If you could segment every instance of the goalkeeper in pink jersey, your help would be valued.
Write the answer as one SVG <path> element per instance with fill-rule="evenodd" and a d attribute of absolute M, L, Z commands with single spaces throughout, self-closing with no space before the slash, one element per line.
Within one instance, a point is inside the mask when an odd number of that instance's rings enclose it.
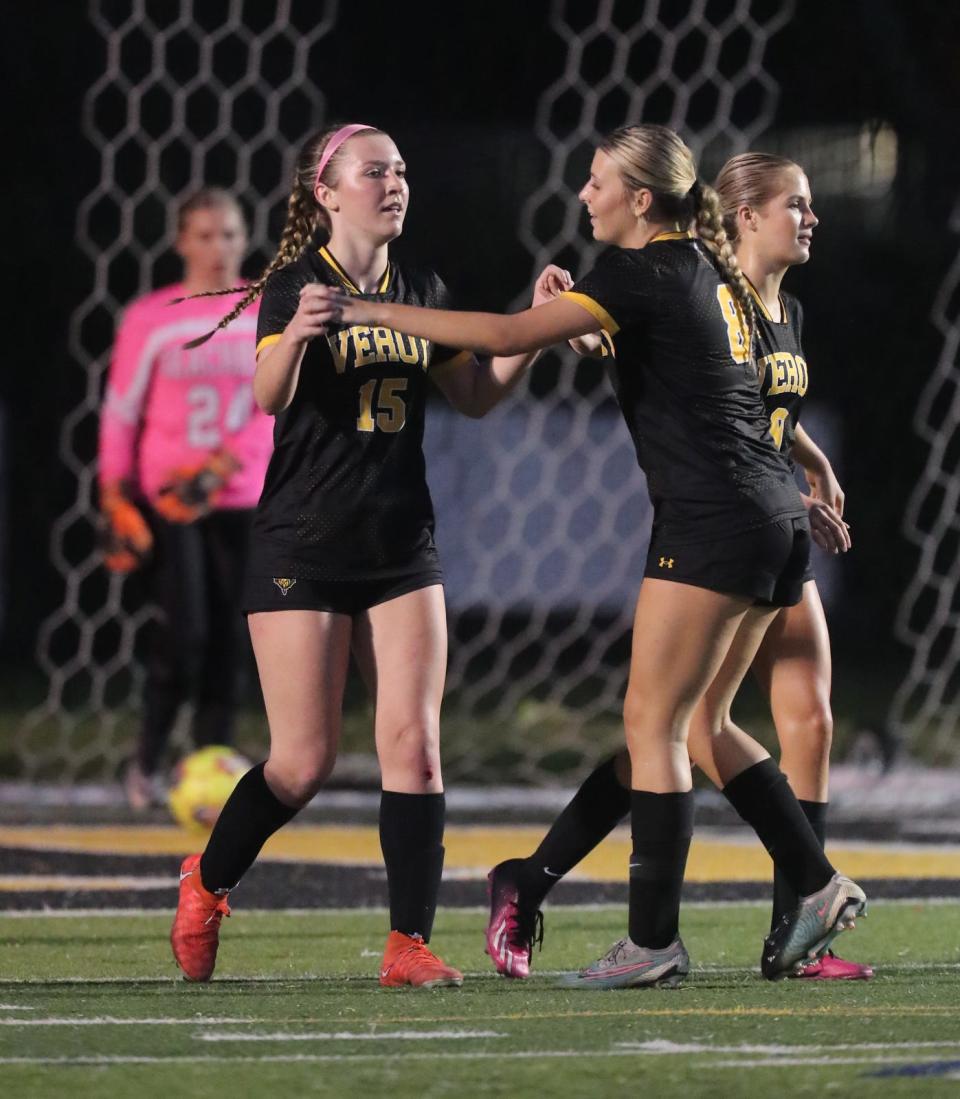
<path fill-rule="evenodd" d="M 99 483 L 105 535 L 104 561 L 110 570 L 125 574 L 145 564 L 160 618 L 151 637 L 140 739 L 124 780 L 131 807 L 145 808 L 159 799 L 157 772 L 180 706 L 190 699 L 194 702 L 193 744 L 230 743 L 240 668 L 243 625 L 238 606 L 250 524 L 272 448 L 272 419 L 257 408 L 251 391 L 255 360 L 256 307 L 246 310 L 231 327 L 200 347 L 185 349 L 183 345 L 208 330 L 220 317 L 223 305 L 214 297 L 193 298 L 170 310 L 172 298 L 223 291 L 238 284 L 247 235 L 242 210 L 227 191 L 207 187 L 189 198 L 179 209 L 176 249 L 184 264 L 184 281 L 146 295 L 128 307 L 117 334 L 101 419 L 99 450 Z"/>

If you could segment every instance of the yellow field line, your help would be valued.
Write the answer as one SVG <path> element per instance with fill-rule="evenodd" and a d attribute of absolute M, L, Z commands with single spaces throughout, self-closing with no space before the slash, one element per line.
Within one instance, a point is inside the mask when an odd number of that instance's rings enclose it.
<path fill-rule="evenodd" d="M 175 876 L 159 877 L 154 875 L 141 877 L 131 876 L 112 876 L 100 877 L 89 875 L 25 875 L 0 875 L 0 893 L 9 892 L 50 891 L 92 891 L 169 890 L 175 882 Z"/>
<path fill-rule="evenodd" d="M 5 826 L 0 827 L 0 847 L 109 854 L 182 855 L 203 848 L 205 836 L 169 826 Z M 835 864 L 854 878 L 960 878 L 960 846 L 889 845 L 837 842 L 828 847 Z M 264 848 L 264 858 L 285 861 L 377 866 L 382 865 L 377 828 L 369 826 L 293 825 L 272 836 Z M 462 878 L 481 877 L 496 862 L 533 851 L 543 834 L 543 827 L 448 826 L 446 833 L 446 872 Z M 693 839 L 686 880 L 694 882 L 739 881 L 767 881 L 771 872 L 770 859 L 757 841 L 704 836 Z M 602 881 L 624 881 L 630 852 L 630 837 L 622 828 L 609 837 L 570 877 Z"/>
<path fill-rule="evenodd" d="M 839 1002 L 834 1005 L 795 1008 L 784 1005 L 773 1007 L 693 1008 L 636 1008 L 617 1010 L 579 1010 L 548 1012 L 536 1011 L 536 1019 L 567 1019 L 613 1017 L 783 1017 L 818 1017 L 851 1016 L 851 1005 L 846 1002 Z M 852 1012 L 858 1017 L 954 1017 L 957 1009 L 947 1005 L 874 1006 L 858 1004 Z M 487 1014 L 481 1015 L 451 1015 L 443 1013 L 442 1020 L 449 1023 L 530 1021 L 530 1012 Z M 376 1019 L 366 1018 L 366 1022 L 376 1025 L 397 1025 L 428 1021 L 422 1016 L 392 1018 L 385 1016 Z M 305 1025 L 324 1023 L 323 1019 L 297 1019 Z"/>

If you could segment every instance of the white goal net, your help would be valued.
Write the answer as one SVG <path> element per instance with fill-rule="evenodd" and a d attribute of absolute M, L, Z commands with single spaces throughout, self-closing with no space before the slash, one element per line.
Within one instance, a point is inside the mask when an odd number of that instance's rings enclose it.
<path fill-rule="evenodd" d="M 317 83 L 309 78 L 313 48 L 334 26 L 338 0 L 274 0 L 266 5 L 232 0 L 91 0 L 89 13 L 104 53 L 103 75 L 88 89 L 83 106 L 83 130 L 100 157 L 99 181 L 77 211 L 76 242 L 88 263 L 90 291 L 72 315 L 69 345 L 72 363 L 85 377 L 83 397 L 62 423 L 59 444 L 64 469 L 75 485 L 72 503 L 53 525 L 50 553 L 63 590 L 62 604 L 41 627 L 37 657 L 49 684 L 45 703 L 28 716 L 17 743 L 24 777 L 76 779 L 115 769 L 134 729 L 143 679 L 137 641 L 155 612 L 143 598 L 139 578 L 106 577 L 96 545 L 96 428 L 115 322 L 131 298 L 177 276 L 170 248 L 178 203 L 203 185 L 220 184 L 238 195 L 251 220 L 252 267 L 272 257 L 286 205 L 296 152 L 304 135 L 324 122 L 324 100 Z"/>
<path fill-rule="evenodd" d="M 924 387 L 914 418 L 914 429 L 929 449 L 925 468 L 910 498 L 903 524 L 904 535 L 920 551 L 917 566 L 901 600 L 896 627 L 897 636 L 912 652 L 909 671 L 895 696 L 891 710 L 891 731 L 924 758 L 941 763 L 956 763 L 960 756 L 960 742 L 956 733 L 960 725 L 960 575 L 957 564 L 960 559 L 960 255 L 959 251 L 939 288 L 931 319 L 944 340 L 939 360 Z M 955 205 L 950 228 L 960 234 L 960 203 Z"/>
<path fill-rule="evenodd" d="M 463 709 L 486 718 L 474 736 L 446 737 L 445 766 L 448 775 L 541 783 L 582 774 L 583 765 L 622 743 L 620 714 L 629 660 L 632 614 L 645 560 L 651 515 L 643 479 L 602 368 L 565 350 L 548 356 L 525 393 L 478 425 L 437 416 L 428 431 L 428 459 L 440 516 L 439 535 L 453 614 L 448 719 Z M 769 40 L 791 20 L 793 3 L 743 0 L 587 4 L 554 0 L 548 25 L 563 44 L 563 68 L 540 97 L 534 133 L 549 155 L 549 172 L 522 209 L 518 233 L 531 257 L 531 278 L 549 262 L 559 263 L 575 274 L 589 269 L 599 249 L 584 231 L 579 198 L 597 140 L 616 126 L 633 121 L 659 122 L 682 132 L 701 161 L 701 176 L 710 179 L 726 158 L 751 146 L 773 121 L 778 89 L 763 64 Z"/>
<path fill-rule="evenodd" d="M 78 213 L 77 235 L 92 272 L 90 296 L 78 306 L 72 325 L 71 354 L 87 379 L 84 397 L 62 425 L 61 457 L 76 486 L 74 501 L 53 530 L 51 552 L 63 585 L 63 603 L 42 628 L 38 657 L 49 682 L 48 700 L 27 722 L 19 746 L 24 775 L 76 778 L 116 766 L 122 747 L 117 725 L 131 724 L 139 695 L 137 640 L 152 612 L 125 581 L 104 576 L 94 545 L 95 428 L 114 317 L 130 297 L 157 284 L 167 262 L 175 203 L 200 184 L 220 183 L 238 194 L 252 216 L 252 239 L 261 259 L 270 257 L 297 147 L 305 132 L 323 121 L 322 79 L 311 68 L 311 51 L 336 23 L 337 2 L 209 0 L 91 2 L 91 18 L 104 43 L 106 66 L 84 103 L 85 132 L 101 158 L 101 179 Z M 431 408 L 426 445 L 452 620 L 444 763 L 450 780 L 542 782 L 569 775 L 616 743 L 629 653 L 629 634 L 650 520 L 644 484 L 601 367 L 563 351 L 546 356 L 526 391 L 479 424 Z M 708 179 L 726 157 L 753 144 L 772 122 L 779 90 L 764 66 L 768 43 L 793 17 L 793 0 L 600 0 L 596 3 L 554 0 L 543 31 L 559 39 L 562 66 L 541 91 L 533 136 L 547 154 L 548 173 L 520 212 L 518 231 L 534 274 L 550 261 L 583 272 L 597 252 L 583 231 L 578 197 L 596 140 L 625 121 L 656 121 L 679 129 L 702 159 L 702 175 Z"/>

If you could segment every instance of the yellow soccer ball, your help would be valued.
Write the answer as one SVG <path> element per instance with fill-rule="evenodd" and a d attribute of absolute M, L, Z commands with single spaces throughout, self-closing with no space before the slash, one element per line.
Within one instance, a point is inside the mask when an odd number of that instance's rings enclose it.
<path fill-rule="evenodd" d="M 211 745 L 198 750 L 183 758 L 174 770 L 168 797 L 168 803 L 173 817 L 182 826 L 195 831 L 210 831 L 227 800 L 242 776 L 251 766 L 251 762 L 230 747 L 221 745 Z"/>

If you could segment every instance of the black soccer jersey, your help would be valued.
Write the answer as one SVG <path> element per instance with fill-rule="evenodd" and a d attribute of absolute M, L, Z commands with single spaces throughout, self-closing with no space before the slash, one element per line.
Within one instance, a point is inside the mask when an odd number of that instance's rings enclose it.
<path fill-rule="evenodd" d="M 276 417 L 273 452 L 255 518 L 249 569 L 250 574 L 321 580 L 352 579 L 388 575 L 416 555 L 433 553 L 433 509 L 426 481 L 422 446 L 428 370 L 466 360 L 469 356 L 383 327 L 341 326 L 307 345 L 292 403 Z M 277 341 L 296 311 L 302 286 L 315 280 L 359 292 L 327 248 L 311 248 L 296 261 L 269 276 L 259 311 L 257 354 Z M 364 295 L 370 299 L 439 308 L 448 307 L 448 293 L 437 274 L 410 270 L 390 263 L 376 294 Z"/>
<path fill-rule="evenodd" d="M 676 233 L 661 235 L 642 249 L 610 248 L 594 269 L 565 294 L 592 312 L 614 342 L 617 396 L 647 480 L 659 532 L 678 545 L 732 535 L 782 519 L 806 514 L 787 462 L 771 444 L 768 419 L 746 343 L 744 325 L 733 294 L 703 244 L 686 234 Z"/>
<path fill-rule="evenodd" d="M 780 297 L 782 320 L 776 321 L 770 315 L 758 294 L 754 291 L 757 328 L 754 348 L 762 393 L 769 421 L 770 435 L 778 449 L 785 455 L 789 455 L 793 445 L 802 402 L 808 387 L 808 370 L 801 344 L 802 322 L 802 309 L 797 299 L 784 293 Z"/>

